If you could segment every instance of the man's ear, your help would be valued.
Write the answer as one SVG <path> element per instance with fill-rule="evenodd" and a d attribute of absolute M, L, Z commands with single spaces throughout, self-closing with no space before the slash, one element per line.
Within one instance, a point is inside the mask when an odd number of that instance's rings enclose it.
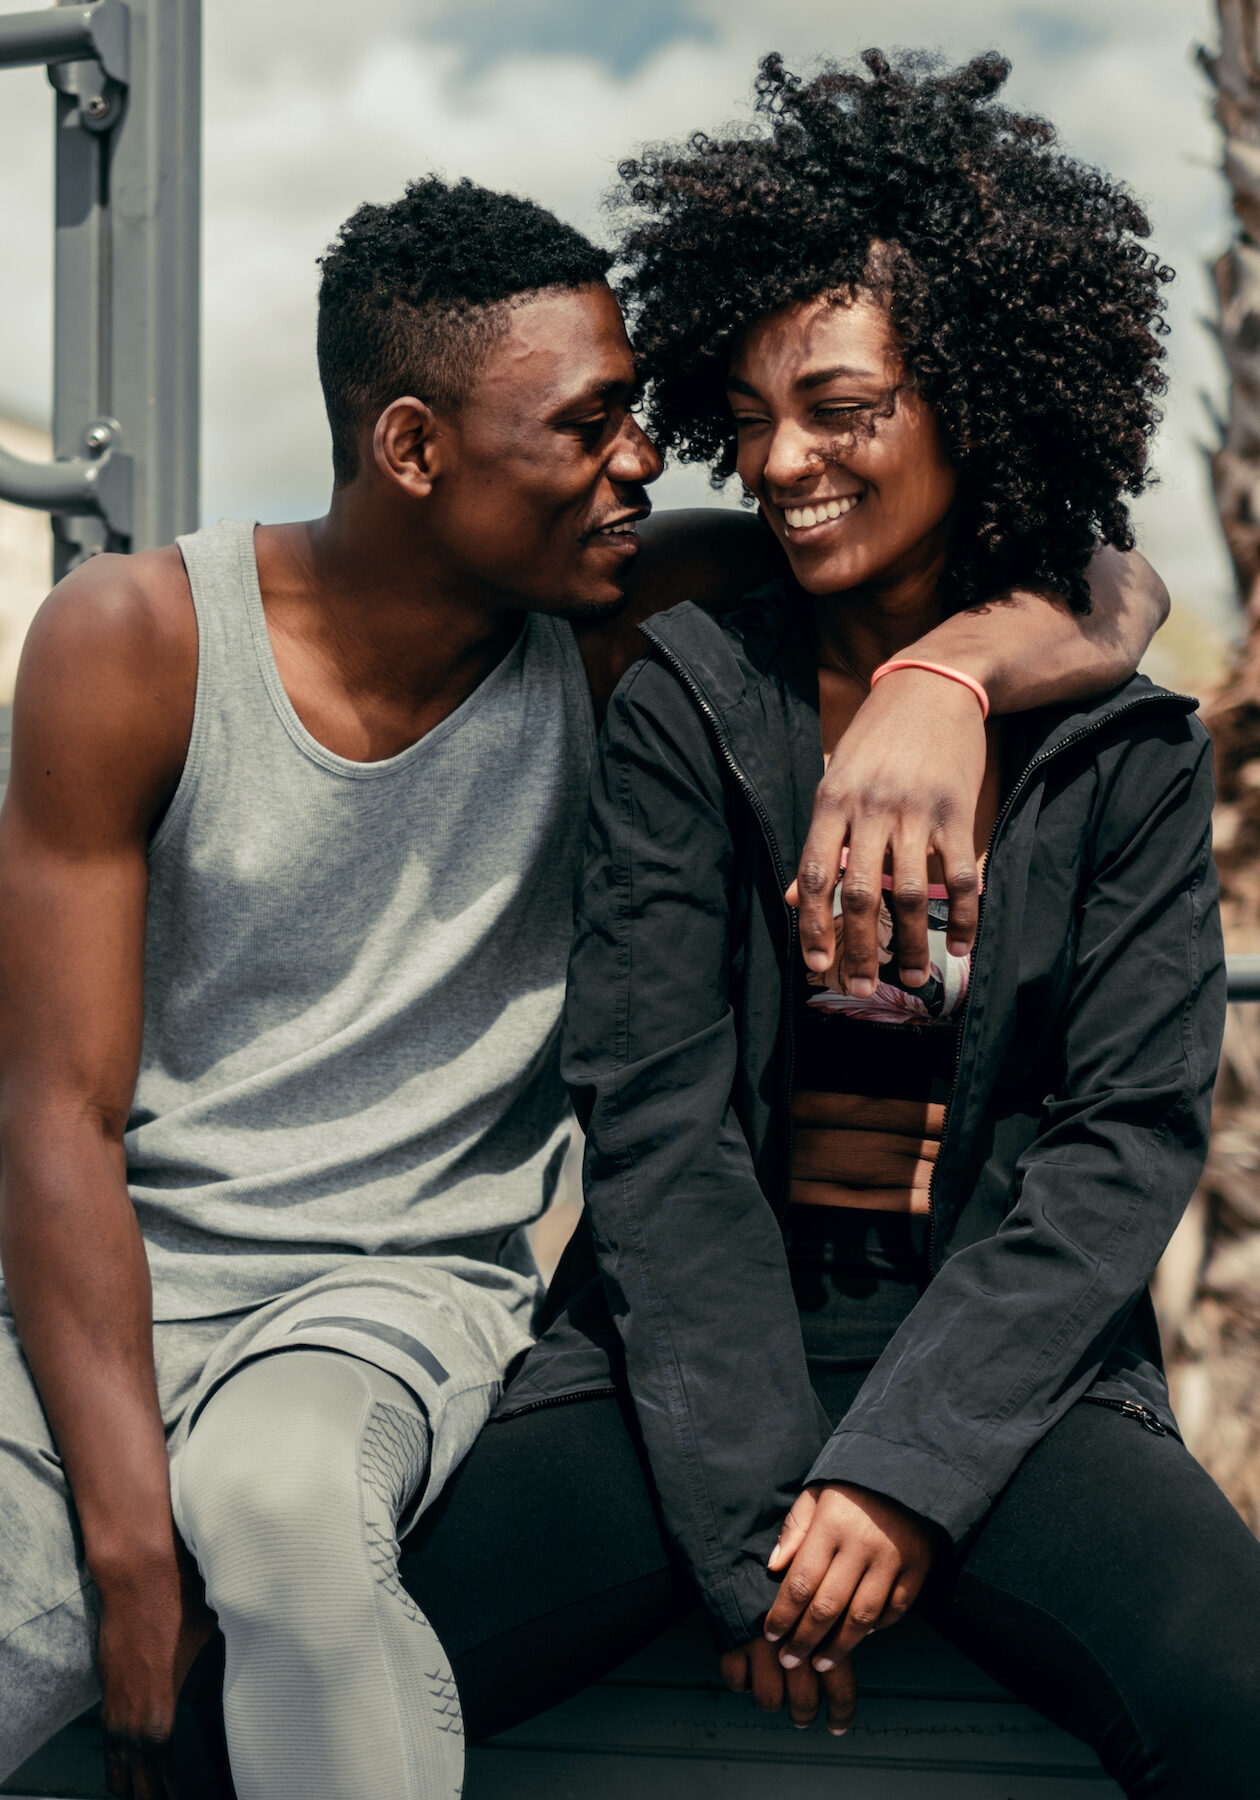
<path fill-rule="evenodd" d="M 433 409 L 423 400 L 410 396 L 394 400 L 379 416 L 373 431 L 372 454 L 379 473 L 413 498 L 427 498 L 444 464 L 448 433 L 444 432 Z"/>

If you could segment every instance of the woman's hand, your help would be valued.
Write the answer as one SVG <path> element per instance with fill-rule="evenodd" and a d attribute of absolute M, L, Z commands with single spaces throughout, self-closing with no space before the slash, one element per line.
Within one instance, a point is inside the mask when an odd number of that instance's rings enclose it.
<path fill-rule="evenodd" d="M 793 1724 L 801 1729 L 807 1728 L 817 1716 L 820 1698 L 826 1699 L 826 1728 L 834 1735 L 843 1735 L 854 1715 L 856 1691 L 852 1665 L 847 1656 L 840 1659 L 821 1677 L 807 1661 L 790 1670 L 784 1670 L 774 1647 L 760 1636 L 739 1649 L 724 1653 L 719 1664 L 724 1682 L 733 1693 L 751 1693 L 760 1709 L 768 1713 L 780 1711 L 786 1698 Z"/>
<path fill-rule="evenodd" d="M 933 1526 L 889 1498 L 847 1483 L 813 1484 L 802 1493 L 788 1515 L 768 1567 L 784 1577 L 763 1629 L 768 1643 L 780 1645 L 777 1660 L 790 1675 L 809 1662 L 824 1678 L 846 1663 L 856 1647 L 871 1631 L 895 1623 L 913 1603 L 929 1570 L 935 1546 Z"/>

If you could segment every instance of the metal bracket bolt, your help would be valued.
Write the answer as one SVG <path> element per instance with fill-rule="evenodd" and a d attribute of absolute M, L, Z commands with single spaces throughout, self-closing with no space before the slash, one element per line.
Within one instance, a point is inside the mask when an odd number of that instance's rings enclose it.
<path fill-rule="evenodd" d="M 119 438 L 119 428 L 116 421 L 108 420 L 93 421 L 85 430 L 83 437 L 84 449 L 89 456 L 98 457 L 110 448 Z"/>

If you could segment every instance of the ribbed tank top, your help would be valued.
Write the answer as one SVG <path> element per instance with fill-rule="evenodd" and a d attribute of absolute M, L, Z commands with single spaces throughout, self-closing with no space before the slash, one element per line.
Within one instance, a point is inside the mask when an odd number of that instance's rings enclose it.
<path fill-rule="evenodd" d="M 568 1105 L 557 1067 L 558 1033 L 594 734 L 588 687 L 571 629 L 563 620 L 530 613 L 512 650 L 455 711 L 406 751 L 384 761 L 356 764 L 321 746 L 302 726 L 278 676 L 260 595 L 251 522 L 227 522 L 180 540 L 200 637 L 195 713 L 182 779 L 150 848 L 142 1056 L 126 1139 L 129 1184 L 149 1254 L 157 1319 L 210 1317 L 251 1306 L 364 1256 L 457 1254 L 492 1261 L 550 1199 L 567 1135 Z"/>

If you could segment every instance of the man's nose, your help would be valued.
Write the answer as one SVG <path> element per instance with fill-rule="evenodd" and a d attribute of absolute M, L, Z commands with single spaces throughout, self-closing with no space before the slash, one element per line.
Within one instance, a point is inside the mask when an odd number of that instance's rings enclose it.
<path fill-rule="evenodd" d="M 818 473 L 823 466 L 823 459 L 811 434 L 794 421 L 783 421 L 774 428 L 764 467 L 764 480 L 767 485 L 778 488 L 789 488 Z"/>
<path fill-rule="evenodd" d="M 627 417 L 615 443 L 608 467 L 608 475 L 616 481 L 643 485 L 653 482 L 661 475 L 664 465 L 662 455 L 632 415 Z"/>

